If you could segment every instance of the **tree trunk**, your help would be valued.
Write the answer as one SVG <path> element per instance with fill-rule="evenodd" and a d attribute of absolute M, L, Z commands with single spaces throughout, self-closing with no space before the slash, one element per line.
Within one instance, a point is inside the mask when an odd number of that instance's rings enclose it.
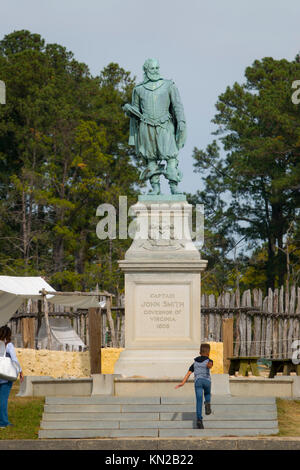
<path fill-rule="evenodd" d="M 54 271 L 57 272 L 62 272 L 63 270 L 64 249 L 64 241 L 62 237 L 58 236 L 57 236 L 54 243 L 54 251 L 53 255 L 54 261 Z"/>
<path fill-rule="evenodd" d="M 75 256 L 75 265 L 77 273 L 82 274 L 83 274 L 84 270 L 85 254 L 86 237 L 86 233 L 85 232 L 81 232 L 80 237 L 80 245 L 78 250 L 76 251 Z"/>
<path fill-rule="evenodd" d="M 266 293 L 270 287 L 273 291 L 274 290 L 275 284 L 275 274 L 276 270 L 275 263 L 275 241 L 273 237 L 271 236 L 268 241 L 268 256 L 266 270 Z"/>

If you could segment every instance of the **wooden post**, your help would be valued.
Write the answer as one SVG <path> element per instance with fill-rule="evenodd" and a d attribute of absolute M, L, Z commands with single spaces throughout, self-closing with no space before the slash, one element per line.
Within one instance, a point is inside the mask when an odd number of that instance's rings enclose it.
<path fill-rule="evenodd" d="M 250 355 L 253 356 L 260 356 L 260 352 L 261 330 L 261 315 L 259 314 L 255 314 L 254 319 L 254 327 L 253 342 L 252 342 Z M 253 304 L 257 309 L 261 308 L 260 303 L 260 294 L 259 290 L 255 289 L 253 291 Z"/>
<path fill-rule="evenodd" d="M 89 346 L 90 360 L 91 374 L 101 374 L 101 348 L 102 344 L 101 337 L 101 308 L 90 308 L 88 312 L 89 322 L 88 320 L 89 340 Z"/>
<path fill-rule="evenodd" d="M 283 312 L 284 313 L 283 318 L 283 358 L 286 359 L 288 354 L 288 323 L 289 303 L 289 287 L 287 283 L 284 299 L 285 297 L 285 304 Z"/>
<path fill-rule="evenodd" d="M 203 341 L 205 342 L 209 341 L 209 316 L 206 312 L 206 314 L 203 314 L 204 318 L 204 326 Z"/>
<path fill-rule="evenodd" d="M 262 304 L 262 310 L 261 329 L 261 351 L 260 355 L 261 357 L 265 357 L 265 353 L 266 347 L 265 349 L 266 341 L 266 324 L 267 320 L 266 318 L 266 314 L 268 307 L 268 297 L 265 297 Z"/>
<path fill-rule="evenodd" d="M 89 337 L 90 339 L 89 334 L 89 315 L 87 315 L 89 314 L 85 315 L 85 323 L 86 339 L 86 344 L 88 348 L 89 346 Z"/>
<path fill-rule="evenodd" d="M 230 362 L 227 357 L 233 357 L 233 318 L 226 318 L 228 319 L 223 319 L 222 323 L 223 343 L 223 365 L 224 373 L 228 373 L 229 371 Z"/>
<path fill-rule="evenodd" d="M 283 316 L 282 316 L 284 309 L 284 304 L 283 300 L 284 294 L 284 288 L 282 285 L 279 292 L 279 300 L 278 313 L 280 314 L 278 318 L 278 358 L 282 358 L 283 356 Z"/>
<path fill-rule="evenodd" d="M 107 316 L 106 311 L 102 313 L 102 347 L 106 347 L 106 343 L 107 343 L 106 339 L 107 323 Z"/>
<path fill-rule="evenodd" d="M 214 341 L 219 342 L 221 341 L 222 334 L 221 329 L 222 331 L 222 318 L 216 309 L 215 321 L 214 328 Z M 221 307 L 224 307 L 225 303 L 225 293 L 224 293 L 220 296 L 221 298 Z"/>
<path fill-rule="evenodd" d="M 35 320 L 36 319 L 27 317 L 23 318 L 22 319 L 22 331 L 23 347 L 25 348 L 29 348 L 34 349 L 35 345 Z"/>
<path fill-rule="evenodd" d="M 294 315 L 295 311 L 296 299 L 296 288 L 294 284 L 291 288 L 290 300 L 289 307 L 289 313 L 290 317 L 289 317 L 288 338 L 288 358 L 292 358 L 292 347 L 294 328 L 294 318 L 290 315 Z"/>
<path fill-rule="evenodd" d="M 240 311 L 236 313 L 236 318 L 235 335 L 235 339 L 234 352 L 234 356 L 239 356 L 240 346 L 240 325 L 239 327 L 240 321 Z"/>
<path fill-rule="evenodd" d="M 216 341 L 215 334 L 215 326 L 216 316 L 214 313 L 210 313 L 209 316 L 209 323 L 208 340 L 211 341 Z M 214 308 L 215 306 L 215 296 L 212 294 L 208 296 L 208 305 L 210 308 Z M 218 300 L 218 302 L 220 298 L 219 296 Z"/>
<path fill-rule="evenodd" d="M 246 318 L 246 348 L 247 356 L 251 356 L 250 355 L 252 340 L 252 316 L 247 313 Z M 252 306 L 251 299 L 251 293 L 250 289 L 246 291 L 246 296 L 245 300 L 247 308 Z"/>
<path fill-rule="evenodd" d="M 260 356 L 261 350 L 261 314 L 256 314 L 254 317 L 254 336 L 253 347 L 251 353 L 252 356 Z"/>
<path fill-rule="evenodd" d="M 295 317 L 294 322 L 294 340 L 300 339 L 299 338 L 299 327 L 300 301 L 300 289 L 298 286 L 297 291 L 297 304 L 295 314 L 297 314 L 297 317 Z M 300 365 L 298 365 L 299 371 L 300 369 Z"/>
<path fill-rule="evenodd" d="M 80 331 L 79 335 L 81 339 L 84 343 L 85 344 L 86 344 L 85 341 L 85 335 L 84 328 L 85 324 L 84 319 L 84 315 L 82 314 L 81 313 L 79 317 Z"/>
<path fill-rule="evenodd" d="M 48 349 L 51 350 L 52 346 L 51 335 L 51 331 L 49 322 L 48 309 L 48 303 L 45 292 L 45 289 L 42 289 L 43 301 L 43 312 L 44 310 L 46 328 L 48 340 Z"/>
<path fill-rule="evenodd" d="M 116 322 L 116 347 L 120 348 L 120 337 L 121 331 L 120 333 L 121 327 L 121 315 L 119 311 L 118 311 L 116 315 L 117 315 Z"/>
<path fill-rule="evenodd" d="M 247 342 L 247 329 L 246 331 L 247 325 L 247 321 L 245 312 L 242 310 L 240 311 L 239 322 L 240 343 L 240 351 L 239 355 L 241 356 L 245 356 L 247 355 L 246 344 L 247 346 L 246 340 Z M 245 307 L 246 305 L 246 298 L 248 294 L 246 290 L 242 296 L 242 305 L 240 306 Z"/>
<path fill-rule="evenodd" d="M 279 332 L 279 323 L 278 318 L 277 316 L 273 318 L 273 346 L 272 357 L 276 359 L 277 357 L 278 359 L 278 352 L 279 350 L 278 346 Z M 278 316 L 279 300 L 279 293 L 277 287 L 274 291 L 273 302 L 273 313 Z"/>
<path fill-rule="evenodd" d="M 114 324 L 111 311 L 111 297 L 107 297 L 106 302 L 107 317 L 110 329 L 112 345 L 113 348 L 117 347 L 116 343 L 115 330 Z"/>
<path fill-rule="evenodd" d="M 265 350 L 265 354 L 267 358 L 271 358 L 272 348 L 272 319 L 271 315 L 273 311 L 273 292 L 271 288 L 269 288 L 268 291 L 267 304 L 267 308 L 268 314 L 266 320 L 266 337 Z"/>
<path fill-rule="evenodd" d="M 203 311 L 201 311 L 201 342 L 205 342 L 205 314 L 204 316 Z"/>

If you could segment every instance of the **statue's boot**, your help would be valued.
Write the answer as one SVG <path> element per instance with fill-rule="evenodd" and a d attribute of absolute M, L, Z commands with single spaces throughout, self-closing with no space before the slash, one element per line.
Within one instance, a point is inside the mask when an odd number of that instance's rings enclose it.
<path fill-rule="evenodd" d="M 148 192 L 149 195 L 159 195 L 160 193 L 160 183 L 151 183 L 152 188 L 153 189 Z"/>
<path fill-rule="evenodd" d="M 171 192 L 171 194 L 183 194 L 177 189 L 178 183 L 176 182 L 170 182 L 169 184 Z"/>

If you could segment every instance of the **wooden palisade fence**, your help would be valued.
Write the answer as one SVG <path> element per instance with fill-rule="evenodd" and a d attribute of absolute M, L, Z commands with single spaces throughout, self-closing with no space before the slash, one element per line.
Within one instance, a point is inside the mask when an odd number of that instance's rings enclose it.
<path fill-rule="evenodd" d="M 213 295 L 202 295 L 201 302 L 201 341 L 223 341 L 223 320 L 233 318 L 233 356 L 256 356 L 270 358 L 284 358 L 291 357 L 293 341 L 300 339 L 300 288 L 293 286 L 288 289 L 282 288 L 268 291 L 268 295 L 264 297 L 261 289 L 247 290 L 241 296 L 238 290 L 234 292 L 226 292 L 217 297 Z M 10 321 L 14 343 L 18 347 L 36 347 L 36 340 L 43 314 L 40 301 L 29 301 Z M 114 307 L 109 305 L 99 311 L 100 317 L 101 347 L 124 347 L 124 307 Z M 69 319 L 73 328 L 88 348 L 89 346 L 89 315 L 88 310 L 72 309 L 48 303 L 49 317 L 65 317 Z"/>
<path fill-rule="evenodd" d="M 223 341 L 222 332 L 222 320 L 229 318 L 234 319 L 233 350 L 234 356 L 256 356 L 268 358 L 286 358 L 292 356 L 292 341 L 300 339 L 300 288 L 293 286 L 289 289 L 282 288 L 268 291 L 268 295 L 264 298 L 261 289 L 246 290 L 241 297 L 238 290 L 233 293 L 225 292 L 217 298 L 213 295 L 202 295 L 201 320 L 202 341 Z"/>

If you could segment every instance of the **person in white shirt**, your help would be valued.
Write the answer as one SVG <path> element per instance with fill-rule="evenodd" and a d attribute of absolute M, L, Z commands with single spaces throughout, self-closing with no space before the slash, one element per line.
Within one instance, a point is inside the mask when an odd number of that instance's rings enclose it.
<path fill-rule="evenodd" d="M 13 424 L 8 421 L 8 400 L 9 396 L 13 383 L 14 382 L 0 379 L 0 429 L 3 429 Z M 18 360 L 15 351 L 15 349 L 11 341 L 11 332 L 10 328 L 6 326 L 2 326 L 0 329 L 0 340 L 5 344 L 6 350 L 6 357 L 10 357 L 12 361 L 16 363 L 19 369 L 20 373 L 20 381 L 23 382 L 24 378 L 19 361 Z"/>

